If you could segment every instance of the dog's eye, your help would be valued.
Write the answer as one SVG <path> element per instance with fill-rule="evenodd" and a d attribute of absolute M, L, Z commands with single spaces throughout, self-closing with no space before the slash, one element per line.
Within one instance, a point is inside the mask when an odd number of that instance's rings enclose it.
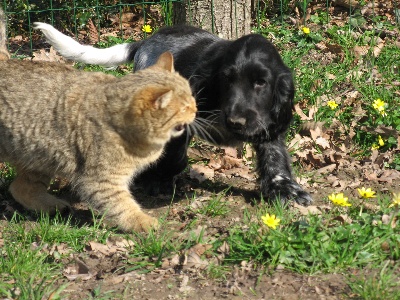
<path fill-rule="evenodd" d="M 256 88 L 265 86 L 267 83 L 265 80 L 260 78 L 261 79 L 256 79 L 254 82 L 254 87 Z"/>

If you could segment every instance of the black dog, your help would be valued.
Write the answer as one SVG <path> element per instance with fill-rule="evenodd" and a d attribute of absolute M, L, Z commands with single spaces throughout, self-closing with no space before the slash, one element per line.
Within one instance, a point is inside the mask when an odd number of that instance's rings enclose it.
<path fill-rule="evenodd" d="M 188 79 L 198 102 L 199 122 L 208 118 L 206 132 L 199 131 L 202 137 L 217 144 L 231 145 L 243 141 L 252 143 L 257 153 L 259 178 L 263 195 L 271 199 L 278 198 L 282 201 L 293 200 L 304 205 L 310 204 L 313 199 L 292 179 L 290 158 L 285 147 L 285 135 L 292 118 L 294 87 L 291 71 L 283 62 L 275 47 L 261 35 L 255 34 L 246 35 L 234 41 L 224 40 L 203 30 L 189 26 L 177 26 L 163 28 L 149 38 L 139 42 L 119 45 L 105 49 L 97 49 L 90 46 L 84 46 L 59 32 L 50 25 L 42 23 L 35 23 L 36 28 L 41 29 L 50 43 L 65 57 L 85 63 L 113 66 L 132 61 L 136 70 L 142 69 L 154 64 L 161 53 L 168 51 L 172 53 L 175 59 L 175 70 Z M 153 187 L 157 188 L 154 182 L 172 183 L 175 175 L 180 173 L 187 165 L 186 151 L 188 138 L 184 136 L 170 142 L 167 146 L 164 157 L 157 164 L 143 174 L 143 178 L 153 181 Z"/>

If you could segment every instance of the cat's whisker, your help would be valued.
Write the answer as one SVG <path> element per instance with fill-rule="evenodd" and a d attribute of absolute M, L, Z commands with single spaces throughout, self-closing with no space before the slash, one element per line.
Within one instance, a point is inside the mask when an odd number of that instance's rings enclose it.
<path fill-rule="evenodd" d="M 197 117 L 196 120 L 197 123 L 203 125 L 201 126 L 212 127 L 210 128 L 215 129 L 216 126 L 214 126 L 220 123 L 216 120 L 218 120 L 218 116 L 212 116 L 208 118 L 203 118 Z"/>
<path fill-rule="evenodd" d="M 201 114 L 199 115 L 204 114 L 208 116 L 206 117 L 211 116 L 220 116 L 221 111 L 219 110 L 214 110 L 208 111 L 198 110 L 198 114 Z"/>
<path fill-rule="evenodd" d="M 196 119 L 191 125 L 191 127 L 194 131 L 196 135 L 197 135 L 203 139 L 211 142 L 215 144 L 216 144 L 216 142 L 212 135 L 212 134 L 209 133 L 203 126 L 204 123 L 202 123 L 203 120 L 199 121 L 201 120 Z M 211 127 L 214 131 L 219 133 L 219 131 L 213 126 L 208 126 Z"/>
<path fill-rule="evenodd" d="M 218 126 L 214 126 L 220 123 L 218 122 L 220 121 L 216 121 L 219 117 L 219 115 L 216 115 L 210 118 L 196 118 L 196 120 L 197 124 L 203 128 L 204 127 L 210 128 L 210 130 L 211 130 L 217 134 L 222 138 L 224 138 L 224 134 L 218 129 Z M 211 136 L 214 134 L 207 133 L 210 134 Z"/>

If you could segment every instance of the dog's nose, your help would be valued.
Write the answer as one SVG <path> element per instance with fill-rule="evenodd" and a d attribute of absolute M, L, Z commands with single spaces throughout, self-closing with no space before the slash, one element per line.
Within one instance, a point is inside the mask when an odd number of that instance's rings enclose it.
<path fill-rule="evenodd" d="M 240 129 L 246 125 L 246 119 L 241 117 L 228 117 L 227 120 L 228 126 L 234 129 Z"/>

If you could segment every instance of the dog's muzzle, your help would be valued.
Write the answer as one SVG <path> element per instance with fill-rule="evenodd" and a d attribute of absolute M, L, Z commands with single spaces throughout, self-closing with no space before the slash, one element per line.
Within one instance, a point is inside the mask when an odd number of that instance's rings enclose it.
<path fill-rule="evenodd" d="M 241 117 L 227 117 L 226 122 L 228 128 L 234 131 L 236 131 L 240 132 L 244 130 L 246 126 L 247 122 L 245 118 Z"/>

